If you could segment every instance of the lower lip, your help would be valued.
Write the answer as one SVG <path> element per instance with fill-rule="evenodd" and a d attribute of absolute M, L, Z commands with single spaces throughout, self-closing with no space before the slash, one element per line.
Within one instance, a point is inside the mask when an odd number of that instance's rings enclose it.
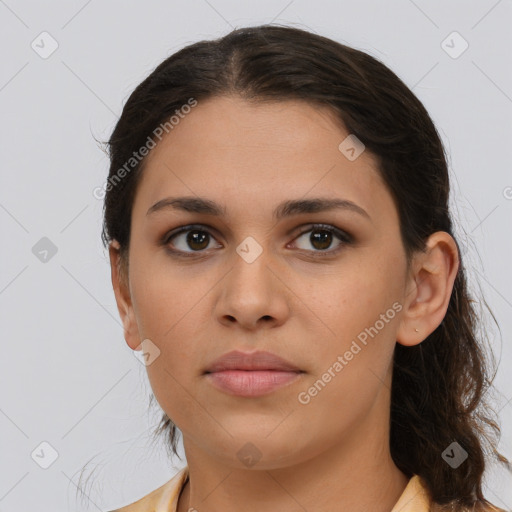
<path fill-rule="evenodd" d="M 210 373 L 206 375 L 208 379 L 214 386 L 223 391 L 233 395 L 248 397 L 260 396 L 270 393 L 275 390 L 290 383 L 299 377 L 302 372 L 280 371 L 270 371 L 272 370 L 258 371 L 230 370 Z"/>

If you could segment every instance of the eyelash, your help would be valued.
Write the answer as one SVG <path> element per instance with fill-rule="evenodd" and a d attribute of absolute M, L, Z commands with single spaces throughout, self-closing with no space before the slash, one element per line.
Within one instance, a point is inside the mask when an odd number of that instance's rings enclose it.
<path fill-rule="evenodd" d="M 333 226 L 325 224 L 312 224 L 305 230 L 299 233 L 294 240 L 302 236 L 307 233 L 314 231 L 325 231 L 334 235 L 341 242 L 335 250 L 326 250 L 306 251 L 311 253 L 314 258 L 323 258 L 336 255 L 346 246 L 353 243 L 353 239 L 351 235 Z M 205 225 L 186 225 L 180 227 L 173 231 L 164 235 L 161 240 L 161 245 L 166 246 L 167 251 L 174 256 L 187 258 L 190 257 L 196 257 L 206 252 L 206 250 L 196 251 L 184 251 L 172 249 L 168 246 L 171 240 L 180 234 L 192 231 L 199 231 L 204 232 L 215 239 L 213 235 Z"/>

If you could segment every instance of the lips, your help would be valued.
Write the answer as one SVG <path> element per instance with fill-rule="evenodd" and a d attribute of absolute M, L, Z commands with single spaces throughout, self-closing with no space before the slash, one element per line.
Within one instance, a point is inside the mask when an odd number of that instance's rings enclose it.
<path fill-rule="evenodd" d="M 296 366 L 273 353 L 265 351 L 259 351 L 248 353 L 235 350 L 225 354 L 208 366 L 204 373 L 212 373 L 232 370 L 255 371 L 270 371 L 293 372 L 301 373 L 302 371 Z"/>
<path fill-rule="evenodd" d="M 232 351 L 215 360 L 204 372 L 205 379 L 218 390 L 229 395 L 248 398 L 254 398 L 272 393 L 299 380 L 304 372 L 291 363 L 272 353 L 261 351 L 250 353 Z"/>

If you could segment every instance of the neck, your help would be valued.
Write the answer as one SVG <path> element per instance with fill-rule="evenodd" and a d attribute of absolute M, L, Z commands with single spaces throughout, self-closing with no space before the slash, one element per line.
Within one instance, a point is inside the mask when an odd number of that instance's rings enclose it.
<path fill-rule="evenodd" d="M 264 512 L 268 511 L 295 512 L 299 510 L 330 512 L 345 510 L 360 512 L 368 510 L 375 512 L 389 512 L 397 502 L 408 482 L 408 478 L 396 467 L 389 453 L 389 437 L 385 431 L 380 435 L 368 428 L 359 428 L 341 443 L 295 464 L 286 467 L 258 469 L 258 464 L 249 469 L 241 469 L 234 463 L 207 456 L 187 438 L 183 437 L 189 472 L 189 479 L 179 499 L 177 512 L 193 510 L 209 512 L 237 512 L 243 502 L 244 512 Z"/>

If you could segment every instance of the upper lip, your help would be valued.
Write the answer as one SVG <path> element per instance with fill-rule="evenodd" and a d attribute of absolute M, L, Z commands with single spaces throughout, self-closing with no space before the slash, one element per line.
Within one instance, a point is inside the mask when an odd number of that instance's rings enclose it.
<path fill-rule="evenodd" d="M 302 372 L 299 368 L 273 353 L 265 351 L 258 351 L 249 353 L 235 350 L 222 355 L 205 369 L 205 373 L 210 373 L 228 370 L 261 370 L 285 371 Z"/>

